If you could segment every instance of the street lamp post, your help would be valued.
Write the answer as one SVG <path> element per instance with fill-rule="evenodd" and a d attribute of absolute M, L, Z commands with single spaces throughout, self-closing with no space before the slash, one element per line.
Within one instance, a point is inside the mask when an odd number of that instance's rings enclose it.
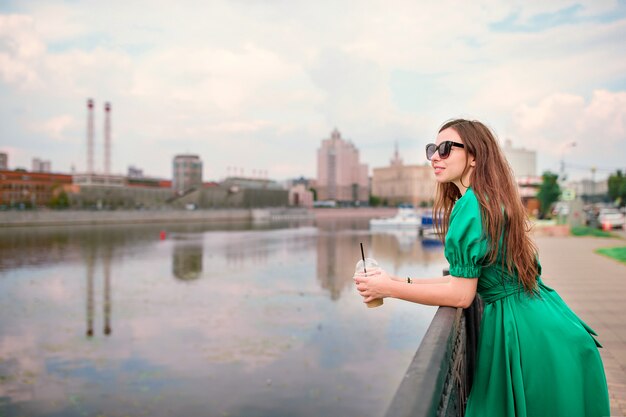
<path fill-rule="evenodd" d="M 596 207 L 595 206 L 595 178 L 596 168 L 597 167 L 593 166 L 591 168 L 592 179 L 591 190 L 591 200 L 592 206 Z"/>
<path fill-rule="evenodd" d="M 563 147 L 561 152 L 560 169 L 560 173 L 559 177 L 561 181 L 561 183 L 564 183 L 566 178 L 565 173 L 565 168 L 564 155 L 567 149 L 571 148 L 576 146 L 578 144 L 574 141 L 573 141 L 566 143 Z"/>
<path fill-rule="evenodd" d="M 560 173 L 558 182 L 561 187 L 561 199 L 562 199 L 565 183 L 566 178 L 565 171 L 565 164 L 564 157 L 565 153 L 568 149 L 577 145 L 576 141 L 572 141 L 564 144 L 562 148 L 561 154 L 560 169 Z M 557 215 L 559 224 L 561 224 L 567 221 L 567 217 L 571 215 L 572 208 L 571 201 L 568 201 L 567 206 L 567 214 L 563 214 L 560 209 Z"/>

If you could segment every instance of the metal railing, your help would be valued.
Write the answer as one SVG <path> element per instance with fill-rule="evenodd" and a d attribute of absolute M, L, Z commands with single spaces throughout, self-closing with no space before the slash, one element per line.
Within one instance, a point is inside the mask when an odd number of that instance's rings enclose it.
<path fill-rule="evenodd" d="M 440 417 L 464 417 L 466 403 L 471 389 L 476 360 L 478 335 L 483 306 L 482 301 L 478 295 L 468 309 L 445 307 L 439 307 L 385 415 L 387 417 Z"/>

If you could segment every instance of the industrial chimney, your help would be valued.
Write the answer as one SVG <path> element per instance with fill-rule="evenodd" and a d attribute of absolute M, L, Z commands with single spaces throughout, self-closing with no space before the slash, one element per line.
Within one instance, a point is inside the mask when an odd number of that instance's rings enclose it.
<path fill-rule="evenodd" d="M 92 99 L 88 99 L 87 102 L 88 113 L 87 118 L 87 168 L 86 170 L 88 174 L 93 174 L 94 170 L 93 161 L 94 133 L 94 117 L 93 112 L 94 102 Z"/>
<path fill-rule="evenodd" d="M 106 102 L 104 106 L 105 112 L 104 139 L 104 167 L 105 175 L 109 175 L 111 172 L 110 159 L 111 137 L 111 123 L 110 116 L 111 106 L 109 102 Z"/>

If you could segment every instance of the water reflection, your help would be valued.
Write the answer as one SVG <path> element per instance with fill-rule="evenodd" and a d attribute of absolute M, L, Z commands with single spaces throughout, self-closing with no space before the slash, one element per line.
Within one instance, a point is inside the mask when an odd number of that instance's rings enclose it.
<path fill-rule="evenodd" d="M 368 252 L 396 274 L 437 275 L 444 264 L 441 251 L 427 251 L 415 236 L 370 234 L 365 220 L 293 225 L 288 228 L 215 227 L 172 225 L 93 228 L 3 230 L 0 234 L 0 317 L 0 415 L 58 416 L 109 415 L 234 415 L 249 416 L 334 415 L 351 416 L 383 414 L 435 310 L 392 301 L 376 311 L 365 309 L 352 283 L 353 268 L 360 255 L 359 242 L 363 242 Z M 166 230 L 168 239 L 160 240 L 160 230 Z M 113 329 L 113 306 L 115 310 L 115 333 Z"/>
<path fill-rule="evenodd" d="M 227 262 L 231 266 L 235 268 L 241 268 L 248 264 L 253 264 L 257 266 L 264 266 L 273 252 L 277 250 L 277 246 L 269 244 L 265 245 L 258 241 L 258 235 L 253 233 L 247 233 L 239 236 L 235 239 L 231 238 L 221 242 L 223 249 L 222 251 Z"/>
<path fill-rule="evenodd" d="M 381 265 L 391 273 L 397 275 L 403 270 L 407 269 L 407 267 L 416 263 L 426 266 L 433 264 L 441 264 L 442 254 L 442 246 L 440 242 L 432 239 L 424 239 L 419 237 L 416 231 L 389 231 L 382 233 L 377 233 L 372 235 L 372 249 Z"/>
<path fill-rule="evenodd" d="M 363 222 L 353 221 L 344 225 L 344 229 L 339 231 L 335 229 L 336 225 L 325 224 L 321 229 L 328 231 L 320 234 L 317 240 L 317 277 L 321 287 L 329 292 L 332 300 L 338 300 L 343 290 L 353 285 L 352 279 L 355 264 L 361 258 L 360 243 L 363 243 L 367 256 L 375 256 L 381 267 L 393 275 L 401 275 L 403 271 L 408 270 L 410 275 L 415 276 L 415 271 L 411 272 L 411 266 L 417 264 L 425 266 L 433 265 L 440 265 L 442 261 L 442 244 L 437 240 L 419 238 L 417 231 L 391 230 L 372 234 L 366 233 L 344 233 L 348 230 L 362 232 Z"/>
<path fill-rule="evenodd" d="M 86 258 L 87 280 L 87 327 L 86 335 L 89 337 L 93 336 L 94 305 L 94 252 L 92 247 L 92 249 Z"/>
<path fill-rule="evenodd" d="M 21 227 L 1 229 L 0 238 L 0 271 L 26 267 L 38 266 L 43 267 L 55 264 L 80 259 L 87 245 L 98 247 L 105 244 L 118 249 L 127 249 L 131 251 L 142 248 L 142 243 L 159 241 L 160 232 L 165 230 L 168 237 L 197 235 L 207 232 L 231 232 L 257 230 L 272 230 L 289 227 L 301 227 L 298 222 L 283 222 L 254 224 L 247 222 L 233 223 L 205 224 L 161 224 L 157 226 L 149 224 L 138 224 L 119 226 L 83 226 L 62 227 L 58 226 L 42 227 Z M 117 250 L 119 254 L 130 255 L 123 250 Z"/>
<path fill-rule="evenodd" d="M 204 248 L 200 240 L 200 244 L 196 242 L 188 244 L 177 244 L 173 247 L 172 262 L 172 274 L 178 279 L 184 281 L 189 281 L 198 279 L 201 276 L 203 267 L 203 256 Z"/>
<path fill-rule="evenodd" d="M 107 246 L 104 253 L 103 259 L 104 269 L 103 268 L 104 276 L 104 301 L 103 305 L 104 313 L 104 334 L 108 336 L 112 333 L 111 320 L 111 268 L 112 250 L 111 246 Z"/>
<path fill-rule="evenodd" d="M 351 289 L 353 285 L 352 277 L 354 273 L 354 267 L 361 255 L 360 250 L 361 241 L 367 249 L 369 248 L 371 239 L 367 231 L 370 222 L 366 219 L 350 219 L 346 220 L 336 219 L 328 219 L 317 224 L 319 232 L 316 251 L 317 255 L 317 279 L 321 288 L 328 291 L 331 300 L 338 300 L 344 290 Z"/>
<path fill-rule="evenodd" d="M 86 287 L 86 326 L 87 324 L 86 336 L 90 338 L 94 336 L 95 300 L 94 278 L 98 247 L 97 245 L 89 244 L 84 249 L 84 255 L 86 270 L 86 276 L 87 280 Z M 103 300 L 102 304 L 103 308 L 103 334 L 107 336 L 111 334 L 112 330 L 111 323 L 111 267 L 113 248 L 109 243 L 102 247 L 102 253 L 103 289 Z"/>
<path fill-rule="evenodd" d="M 329 291 L 331 300 L 338 300 L 343 290 L 354 285 L 352 279 L 354 272 L 354 267 L 360 256 L 360 247 L 359 245 L 362 241 L 366 248 L 370 246 L 370 237 L 365 235 L 326 233 L 321 233 L 317 240 L 317 277 L 320 287 Z"/>

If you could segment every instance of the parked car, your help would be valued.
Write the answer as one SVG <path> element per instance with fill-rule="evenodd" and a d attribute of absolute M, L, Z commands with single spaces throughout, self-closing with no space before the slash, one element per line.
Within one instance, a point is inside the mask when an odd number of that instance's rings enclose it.
<path fill-rule="evenodd" d="M 599 211 L 598 219 L 599 227 L 608 229 L 619 228 L 624 228 L 625 216 L 618 209 L 612 208 L 604 208 Z"/>
<path fill-rule="evenodd" d="M 565 216 L 569 215 L 569 202 L 560 201 L 556 203 L 555 203 L 553 207 L 551 212 L 553 216 Z"/>
<path fill-rule="evenodd" d="M 598 222 L 598 212 L 592 208 L 587 208 L 583 210 L 584 213 L 584 217 L 585 225 L 591 227 L 598 227 L 599 223 Z"/>

